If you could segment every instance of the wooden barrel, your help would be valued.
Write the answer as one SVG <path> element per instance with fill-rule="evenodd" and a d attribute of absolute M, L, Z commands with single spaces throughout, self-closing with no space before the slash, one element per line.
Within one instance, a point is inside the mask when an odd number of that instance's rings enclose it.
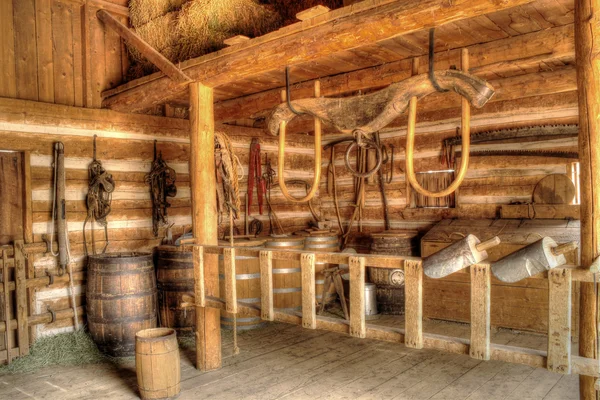
<path fill-rule="evenodd" d="M 400 269 L 392 269 L 376 268 L 370 267 L 368 270 L 369 280 L 377 286 L 377 302 L 379 311 L 384 314 L 391 314 L 398 315 L 404 313 L 404 271 Z M 418 252 L 418 231 L 384 231 L 384 232 L 372 234 L 373 241 L 371 247 L 371 254 L 397 255 L 412 256 Z"/>
<path fill-rule="evenodd" d="M 138 331 L 156 327 L 157 321 L 156 313 L 157 294 L 156 281 L 152 254 L 134 252 L 97 255 L 89 256 L 88 263 L 86 297 L 87 318 L 89 331 L 93 339 L 101 351 L 115 357 L 130 356 L 134 355 L 135 349 L 135 335 Z"/>
<path fill-rule="evenodd" d="M 237 301 L 259 306 L 261 302 L 260 269 L 260 264 L 258 256 L 254 257 L 241 255 L 236 255 L 235 259 L 236 271 L 236 275 Z M 237 316 L 237 332 L 241 331 L 255 329 L 265 324 L 259 316 L 250 315 L 239 308 Z M 265 240 L 264 238 L 257 238 L 253 239 L 236 239 L 233 246 L 240 247 L 263 247 Z M 234 323 L 234 315 L 221 310 L 221 327 L 232 331 Z M 225 298 L 225 287 L 223 265 L 223 256 L 219 256 L 220 297 Z M 230 241 L 219 241 L 219 246 L 228 246 Z"/>
<path fill-rule="evenodd" d="M 178 335 L 184 336 L 193 334 L 195 326 L 195 308 L 191 307 L 185 308 L 181 307 L 184 295 L 194 295 L 194 276 L 192 254 L 188 247 L 178 246 L 159 246 L 156 251 L 156 255 L 159 321 L 160 327 L 172 328 L 176 330 Z"/>
<path fill-rule="evenodd" d="M 170 328 L 156 328 L 139 331 L 135 337 L 135 354 L 136 372 L 139 392 L 142 399 L 163 399 L 176 397 L 180 391 L 180 360 L 179 349 L 177 340 L 175 330 Z"/>
<path fill-rule="evenodd" d="M 311 235 L 306 237 L 304 249 L 311 252 L 337 252 L 340 250 L 339 243 L 339 236 L 331 234 L 329 231 L 326 235 Z M 315 269 L 316 276 L 315 277 L 315 290 L 317 303 L 320 303 L 323 295 L 323 287 L 325 279 L 323 272 L 323 270 L 329 268 L 330 264 L 323 262 L 316 262 Z M 327 298 L 326 303 L 333 301 L 338 297 L 334 287 L 331 285 L 326 294 Z"/>
<path fill-rule="evenodd" d="M 291 312 L 300 311 L 302 307 L 302 283 L 300 262 L 291 260 L 279 260 L 273 259 L 272 263 L 273 285 L 273 304 L 275 309 L 285 312 Z M 304 237 L 284 236 L 286 237 L 270 237 L 265 244 L 265 247 L 278 250 L 302 250 L 304 247 Z"/>

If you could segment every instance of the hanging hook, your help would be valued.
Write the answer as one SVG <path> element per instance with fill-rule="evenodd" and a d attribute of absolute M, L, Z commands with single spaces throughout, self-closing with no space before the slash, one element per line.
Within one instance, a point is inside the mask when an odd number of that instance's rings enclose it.
<path fill-rule="evenodd" d="M 440 87 L 435 77 L 434 72 L 434 58 L 435 50 L 434 52 L 435 36 L 435 28 L 431 28 L 429 32 L 429 70 L 428 75 L 429 73 L 429 78 L 434 88 L 439 92 L 447 92 L 448 90 Z"/>
<path fill-rule="evenodd" d="M 303 113 L 298 111 L 293 107 L 291 103 L 290 88 L 289 70 L 289 66 L 286 66 L 285 72 L 286 82 L 286 100 L 289 108 L 293 113 L 297 115 L 301 115 L 305 113 Z"/>

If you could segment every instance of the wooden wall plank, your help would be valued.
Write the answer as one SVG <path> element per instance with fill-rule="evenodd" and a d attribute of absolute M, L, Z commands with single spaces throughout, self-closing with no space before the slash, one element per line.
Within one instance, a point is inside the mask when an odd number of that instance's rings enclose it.
<path fill-rule="evenodd" d="M 301 256 L 302 293 L 302 324 L 304 328 L 312 329 L 316 329 L 316 315 L 315 282 L 315 257 L 314 253 L 303 253 Z"/>
<path fill-rule="evenodd" d="M 55 96 L 55 102 L 59 104 L 71 105 L 75 104 L 74 78 L 73 61 L 74 63 L 73 46 L 73 12 L 70 4 L 62 2 L 58 0 L 54 0 L 52 7 L 52 31 L 54 70 Z"/>
<path fill-rule="evenodd" d="M 13 1 L 0 1 L 0 35 L 1 39 L 0 68 L 0 96 L 5 97 L 16 98 L 16 77 L 14 32 Z"/>
<path fill-rule="evenodd" d="M 108 27 L 104 26 L 105 59 L 105 90 L 113 88 L 119 85 L 122 79 L 121 38 L 114 30 Z"/>
<path fill-rule="evenodd" d="M 85 55 L 83 48 L 84 44 L 83 43 L 85 36 L 83 21 L 85 6 L 76 3 L 72 5 L 72 16 L 73 38 L 73 76 L 74 98 L 74 105 L 81 108 L 84 104 L 84 64 L 83 59 Z"/>
<path fill-rule="evenodd" d="M 28 316 L 28 306 L 26 280 L 26 269 L 25 260 L 22 252 L 18 249 L 22 248 L 24 241 L 22 240 L 15 240 L 14 245 L 16 250 L 14 255 L 15 263 L 16 309 L 16 317 L 18 325 L 18 333 L 19 355 L 22 356 L 29 354 L 29 339 Z"/>
<path fill-rule="evenodd" d="M 565 374 L 571 374 L 571 330 L 572 284 L 571 269 L 566 269 L 559 268 L 550 270 L 548 274 L 549 290 L 548 354 L 547 369 L 553 372 Z"/>
<path fill-rule="evenodd" d="M 52 14 L 51 7 L 53 0 L 35 0 L 36 21 L 37 57 L 38 80 L 39 92 L 39 101 L 53 103 L 55 94 L 54 81 L 54 69 L 52 23 Z"/>
<path fill-rule="evenodd" d="M 8 261 L 7 252 L 5 249 L 2 253 L 2 264 L 3 268 L 2 271 L 4 291 L 4 298 L 2 303 L 3 307 L 2 313 L 4 317 L 5 322 L 8 322 L 11 318 L 11 292 L 8 288 L 8 283 L 10 282 L 10 278 L 8 266 Z M 5 344 L 5 348 L 7 356 L 7 360 L 10 365 L 12 354 L 11 350 L 13 346 L 12 339 L 12 334 L 8 333 L 4 335 Z"/>
<path fill-rule="evenodd" d="M 259 257 L 260 262 L 261 290 L 261 319 L 269 321 L 273 321 L 274 317 L 273 292 L 272 258 L 272 251 L 261 251 Z"/>
<path fill-rule="evenodd" d="M 470 350 L 469 354 L 473 358 L 481 360 L 490 360 L 490 336 L 491 322 L 490 309 L 491 279 L 491 269 L 489 264 L 477 264 L 472 266 L 470 270 L 471 274 L 471 335 Z"/>
<path fill-rule="evenodd" d="M 405 345 L 410 348 L 423 349 L 423 330 L 422 326 L 423 314 L 423 270 L 421 261 L 405 261 L 404 272 L 405 270 Z"/>
<path fill-rule="evenodd" d="M 88 7 L 86 15 L 87 21 L 89 25 L 89 31 L 90 39 L 88 43 L 90 51 L 89 61 L 91 89 L 91 104 L 87 107 L 101 108 L 101 94 L 105 87 L 105 73 L 106 69 L 105 52 L 105 28 L 101 22 L 97 19 L 96 13 L 98 9 L 93 7 Z"/>
<path fill-rule="evenodd" d="M 351 336 L 362 338 L 366 338 L 365 305 L 365 257 L 349 257 L 350 289 L 350 328 L 349 332 Z"/>
<path fill-rule="evenodd" d="M 39 99 L 38 92 L 38 86 L 36 36 L 35 21 L 36 23 L 35 0 L 13 0 L 14 25 L 15 45 L 16 79 L 16 97 L 23 99 L 36 101 Z"/>

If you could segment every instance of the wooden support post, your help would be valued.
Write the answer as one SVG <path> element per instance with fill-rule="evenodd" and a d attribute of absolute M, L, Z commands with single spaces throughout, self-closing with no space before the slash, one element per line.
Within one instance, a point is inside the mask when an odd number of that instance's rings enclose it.
<path fill-rule="evenodd" d="M 3 279 L 4 290 L 3 313 L 5 317 L 5 322 L 8 327 L 11 320 L 10 309 L 11 311 L 10 302 L 11 295 L 10 297 L 9 281 L 10 277 L 8 267 L 8 262 L 7 251 L 3 249 L 2 253 Z M 10 364 L 12 357 L 12 333 L 9 328 L 7 330 L 4 337 L 6 350 L 7 354 L 7 363 Z"/>
<path fill-rule="evenodd" d="M 223 262 L 225 286 L 225 291 L 226 311 L 234 314 L 238 312 L 237 307 L 236 279 L 235 264 L 235 248 L 227 248 L 223 250 Z"/>
<path fill-rule="evenodd" d="M 572 283 L 571 270 L 558 268 L 550 270 L 548 274 L 549 290 L 548 350 L 547 355 L 547 369 L 552 372 L 567 374 L 571 374 L 571 315 Z"/>
<path fill-rule="evenodd" d="M 105 10 L 97 10 L 97 17 L 108 27 L 113 30 L 126 41 L 137 50 L 154 65 L 175 82 L 184 84 L 191 82 L 191 79 L 165 57 L 146 42 L 138 35 L 127 27 Z"/>
<path fill-rule="evenodd" d="M 315 253 L 303 253 L 301 257 L 302 293 L 302 324 L 304 328 L 312 329 L 316 329 L 316 310 L 315 287 Z"/>
<path fill-rule="evenodd" d="M 218 241 L 215 169 L 214 160 L 214 134 L 213 89 L 196 82 L 190 84 L 190 173 L 192 201 L 192 217 L 193 233 L 197 244 L 206 245 L 217 245 Z M 221 353 L 220 310 L 201 306 L 196 303 L 196 332 L 197 368 L 205 371 L 220 368 L 222 360 Z M 216 254 L 204 254 L 203 261 L 203 271 L 205 295 L 219 297 L 218 258 Z M 195 271 L 194 277 L 202 277 L 201 273 Z"/>
<path fill-rule="evenodd" d="M 405 277 L 405 345 L 410 348 L 423 349 L 423 331 L 422 327 L 423 313 L 423 270 L 421 261 L 410 261 L 406 260 L 404 265 Z"/>
<path fill-rule="evenodd" d="M 28 308 L 26 278 L 26 268 L 25 259 L 22 250 L 24 244 L 24 240 L 15 240 L 14 245 L 15 275 L 16 297 L 16 317 L 18 325 L 18 333 L 19 355 L 22 356 L 29 354 L 29 339 L 28 316 Z"/>
<path fill-rule="evenodd" d="M 272 251 L 261 251 L 259 256 L 261 280 L 261 319 L 269 321 L 274 321 L 273 291 L 272 259 Z"/>
<path fill-rule="evenodd" d="M 600 51 L 600 0 L 575 0 L 575 44 L 579 114 L 579 146 L 581 209 L 581 265 L 587 269 L 600 254 L 600 118 Z M 580 286 L 580 309 L 579 354 L 584 357 L 597 358 L 596 340 L 597 336 L 596 318 L 596 294 L 593 284 L 582 282 Z M 580 375 L 580 397 L 584 400 L 596 399 L 595 378 Z"/>
<path fill-rule="evenodd" d="M 490 334 L 491 318 L 490 311 L 491 279 L 491 269 L 489 264 L 476 264 L 471 266 L 470 270 L 471 276 L 471 337 L 469 354 L 473 358 L 481 360 L 490 360 Z"/>
<path fill-rule="evenodd" d="M 201 246 L 197 246 L 193 248 L 192 256 L 193 254 L 194 280 L 194 286 L 195 302 L 196 306 L 205 307 L 205 296 L 204 273 L 204 248 Z"/>
<path fill-rule="evenodd" d="M 349 332 L 351 336 L 362 338 L 366 338 L 365 305 L 365 257 L 349 257 L 350 289 L 350 328 Z"/>

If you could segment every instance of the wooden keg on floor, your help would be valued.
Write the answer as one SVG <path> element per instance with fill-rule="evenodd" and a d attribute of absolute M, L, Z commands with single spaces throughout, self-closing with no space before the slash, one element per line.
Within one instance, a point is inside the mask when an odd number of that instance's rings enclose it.
<path fill-rule="evenodd" d="M 132 356 L 135 350 L 135 335 L 138 331 L 156 327 L 157 322 L 156 313 L 157 293 L 155 273 L 152 254 L 135 252 L 95 255 L 89 256 L 87 278 L 86 301 L 88 328 L 93 339 L 101 351 L 115 357 Z"/>
<path fill-rule="evenodd" d="M 261 304 L 260 265 L 258 256 L 236 255 L 235 259 L 236 275 L 236 289 L 237 301 L 257 306 Z M 238 308 L 237 319 L 237 331 L 256 329 L 264 324 L 260 316 L 255 316 L 251 315 Z M 265 240 L 264 238 L 256 238 L 254 239 L 235 239 L 234 244 L 235 247 L 263 247 Z M 234 315 L 221 310 L 221 327 L 232 331 L 234 323 Z M 223 265 L 223 255 L 219 256 L 219 273 L 220 297 L 224 299 L 225 293 L 225 287 Z M 219 246 L 230 246 L 230 241 L 219 241 Z"/>
<path fill-rule="evenodd" d="M 340 251 L 339 236 L 328 232 L 324 234 L 312 234 L 306 237 L 304 249 L 311 252 L 336 252 Z M 329 268 L 330 263 L 320 262 L 315 262 L 315 290 L 317 303 L 320 303 L 323 295 L 323 287 L 325 279 L 323 272 L 323 270 Z M 334 287 L 332 285 L 326 293 L 326 303 L 334 300 L 338 297 Z"/>
<path fill-rule="evenodd" d="M 300 262 L 291 260 L 280 260 L 272 259 L 273 289 L 273 300 L 274 308 L 280 311 L 288 312 L 301 310 L 302 302 L 302 283 Z M 265 243 L 265 247 L 276 250 L 302 250 L 304 247 L 304 237 L 289 236 L 283 237 L 270 237 Z"/>
<path fill-rule="evenodd" d="M 368 272 L 369 280 L 377 286 L 377 302 L 379 311 L 384 314 L 394 314 L 396 315 L 404 313 L 404 271 L 397 269 L 397 270 L 369 267 Z M 373 241 L 371 247 L 371 254 L 397 255 L 412 256 L 416 255 L 418 251 L 418 231 L 384 231 L 384 232 L 372 234 Z"/>
<path fill-rule="evenodd" d="M 160 327 L 174 328 L 180 336 L 193 334 L 195 326 L 195 308 L 191 307 L 185 308 L 181 306 L 184 295 L 194 296 L 194 277 L 192 253 L 187 246 L 184 251 L 184 246 L 159 246 L 156 251 L 156 266 L 158 295 L 159 323 Z"/>
<path fill-rule="evenodd" d="M 170 328 L 156 328 L 152 329 L 148 329 L 137 332 L 135 339 L 135 354 L 136 372 L 139 391 L 141 399 L 163 399 L 176 397 L 180 391 L 180 360 L 179 349 L 177 340 L 175 330 Z"/>

